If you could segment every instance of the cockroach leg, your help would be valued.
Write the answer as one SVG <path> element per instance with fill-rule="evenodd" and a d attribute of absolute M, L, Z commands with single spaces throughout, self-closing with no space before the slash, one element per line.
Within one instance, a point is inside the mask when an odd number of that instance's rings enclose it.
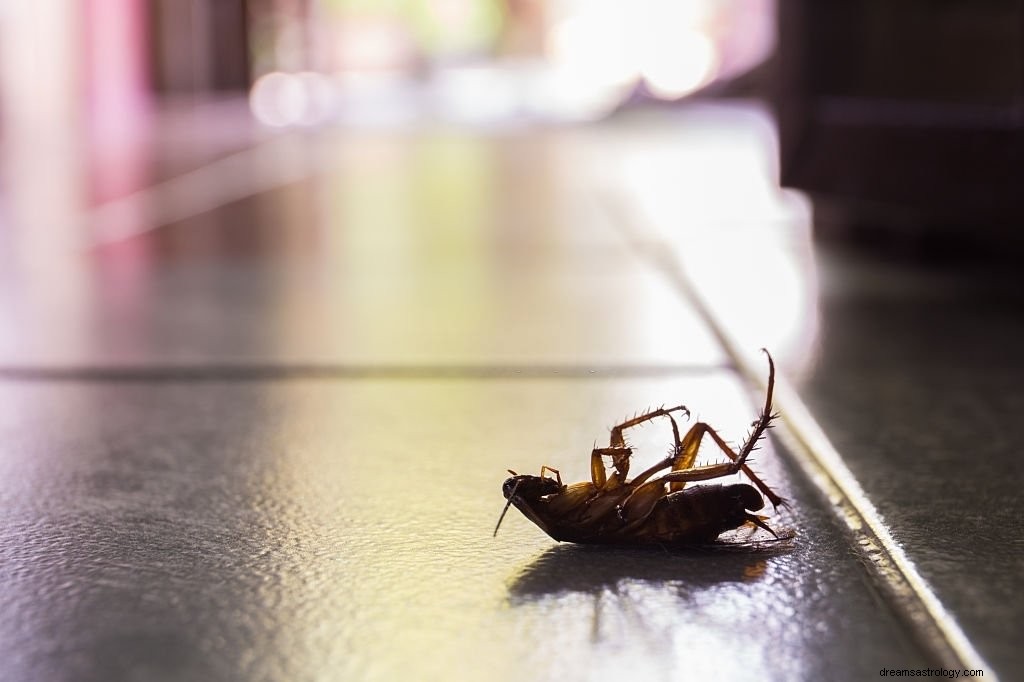
<path fill-rule="evenodd" d="M 615 426 L 611 430 L 609 448 L 595 448 L 592 452 L 591 470 L 592 474 L 592 481 L 598 489 L 609 487 L 606 480 L 606 471 L 601 458 L 605 456 L 611 457 L 614 470 L 611 487 L 616 487 L 625 482 L 629 469 L 632 450 L 627 447 L 623 433 L 625 429 L 633 427 L 662 416 L 670 418 L 677 448 L 679 444 L 679 431 L 675 420 L 672 416 L 672 412 L 683 412 L 689 417 L 689 411 L 683 404 L 669 408 L 659 408 L 634 417 Z"/>
<path fill-rule="evenodd" d="M 629 468 L 629 462 L 632 452 L 631 448 L 625 447 L 610 447 L 608 448 L 593 448 L 591 456 L 591 474 L 592 482 L 597 489 L 606 489 L 609 480 L 603 460 L 606 456 L 612 458 L 612 465 L 615 470 L 612 475 L 612 488 L 625 481 Z"/>
<path fill-rule="evenodd" d="M 659 408 L 634 417 L 615 426 L 611 429 L 610 440 L 611 447 L 625 447 L 626 443 L 623 434 L 624 430 L 641 424 L 654 419 L 660 416 L 669 416 L 673 412 L 685 412 L 688 418 L 690 414 L 689 410 L 683 405 L 679 405 L 671 408 Z M 676 434 L 678 439 L 678 431 Z"/>
<path fill-rule="evenodd" d="M 692 469 L 702 440 L 705 435 L 709 435 L 721 451 L 733 462 L 737 462 L 740 458 L 709 424 L 702 422 L 697 422 L 687 433 L 683 440 L 683 450 L 672 465 L 672 471 L 686 471 Z M 741 463 L 739 468 L 762 493 L 776 506 L 782 503 L 783 499 L 771 490 L 745 463 Z M 754 441 L 760 438 L 761 433 L 768 427 L 769 416 L 764 422 L 764 426 L 758 426 L 748 439 L 741 451 L 749 451 L 753 449 Z M 685 485 L 685 479 L 678 479 L 670 483 L 670 489 L 674 491 L 681 490 Z"/>
<path fill-rule="evenodd" d="M 673 446 L 670 455 L 660 462 L 654 465 L 637 476 L 632 481 L 633 485 L 638 486 L 642 484 L 655 474 L 663 470 L 671 467 L 676 468 L 681 468 L 675 465 L 678 461 L 683 450 L 683 446 L 680 440 L 678 425 L 670 413 L 665 415 L 670 420 L 673 433 Z"/>
<path fill-rule="evenodd" d="M 672 489 L 677 484 L 710 480 L 735 474 L 744 469 L 743 460 L 737 459 L 731 462 L 714 464 L 669 472 L 660 478 L 639 485 L 619 506 L 618 515 L 624 520 L 635 520 L 643 517 L 653 506 L 657 499 L 664 495 L 664 486 L 667 482 Z M 763 493 L 771 499 L 780 499 L 754 476 L 750 479 L 764 488 Z M 657 466 L 664 468 L 664 462 Z"/>
<path fill-rule="evenodd" d="M 673 472 L 690 470 L 694 466 L 701 442 L 705 434 L 709 435 L 723 453 L 731 460 L 740 464 L 739 468 L 775 507 L 785 503 L 784 499 L 772 491 L 745 463 L 746 458 L 777 416 L 772 412 L 775 372 L 774 362 L 767 350 L 762 349 L 768 359 L 769 373 L 764 406 L 758 418 L 754 423 L 754 427 L 741 448 L 739 454 L 735 453 L 710 425 L 702 422 L 695 423 L 684 437 L 680 451 L 672 465 Z M 684 489 L 686 479 L 669 480 L 669 489 L 673 492 Z"/>
<path fill-rule="evenodd" d="M 632 483 L 637 487 L 619 506 L 619 516 L 624 519 L 635 515 L 638 508 L 644 515 L 652 505 L 653 494 L 667 482 L 671 492 L 679 491 L 689 482 L 708 480 L 735 474 L 742 470 L 775 507 L 785 501 L 772 490 L 744 463 L 768 427 L 773 417 L 771 413 L 771 389 L 773 385 L 774 374 L 773 366 L 769 376 L 769 396 L 765 408 L 738 454 L 731 449 L 711 426 L 702 422 L 695 424 L 684 437 L 675 457 L 661 462 L 636 477 Z M 694 466 L 701 441 L 706 433 L 729 458 L 731 462 L 698 467 Z M 655 481 L 645 482 L 650 476 L 669 466 L 674 469 Z"/>
<path fill-rule="evenodd" d="M 561 487 L 563 486 L 562 481 L 560 477 L 560 472 L 556 469 L 547 465 L 542 465 L 540 472 L 540 477 L 543 478 L 546 471 L 554 474 L 556 478 L 557 484 Z"/>

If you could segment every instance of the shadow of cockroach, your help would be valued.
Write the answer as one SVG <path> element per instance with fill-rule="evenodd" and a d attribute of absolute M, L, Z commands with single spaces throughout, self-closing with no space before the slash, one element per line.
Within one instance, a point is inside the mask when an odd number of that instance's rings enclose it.
<path fill-rule="evenodd" d="M 686 548 L 630 547 L 560 544 L 545 551 L 511 578 L 508 589 L 510 600 L 514 603 L 562 593 L 579 593 L 596 595 L 618 589 L 625 581 L 664 585 L 681 594 L 724 583 L 755 582 L 761 578 L 773 558 L 789 554 L 793 549 L 793 534 L 789 532 L 776 540 L 757 542 L 723 542 Z"/>

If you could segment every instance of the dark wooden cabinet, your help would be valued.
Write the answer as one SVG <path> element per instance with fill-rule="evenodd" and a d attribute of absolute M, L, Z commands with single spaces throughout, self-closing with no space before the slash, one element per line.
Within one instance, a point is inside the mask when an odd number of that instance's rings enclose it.
<path fill-rule="evenodd" d="M 779 0 L 778 80 L 775 97 L 780 129 L 782 184 L 807 191 L 813 197 L 855 212 L 866 211 L 913 216 L 927 222 L 970 225 L 1024 226 L 1024 0 L 858 0 L 831 2 L 816 0 Z"/>

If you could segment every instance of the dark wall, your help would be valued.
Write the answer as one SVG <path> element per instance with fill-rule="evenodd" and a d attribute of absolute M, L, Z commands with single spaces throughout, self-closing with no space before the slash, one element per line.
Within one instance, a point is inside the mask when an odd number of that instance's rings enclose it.
<path fill-rule="evenodd" d="M 778 88 L 775 97 L 780 126 L 782 182 L 850 212 L 912 216 L 923 222 L 993 227 L 995 236 L 1024 222 L 1024 0 L 854 0 L 839 2 L 812 0 L 779 0 Z"/>

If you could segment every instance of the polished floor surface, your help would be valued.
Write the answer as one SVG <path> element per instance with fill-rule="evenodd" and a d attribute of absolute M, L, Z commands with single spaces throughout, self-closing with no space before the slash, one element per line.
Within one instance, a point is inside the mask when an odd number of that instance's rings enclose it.
<path fill-rule="evenodd" d="M 56 191 L 44 206 L 28 172 L 4 188 L 5 239 L 0 308 L 0 644 L 7 680 L 252 679 L 598 679 L 861 680 L 887 669 L 936 665 L 934 650 L 879 587 L 830 504 L 778 441 L 757 452 L 757 471 L 791 502 L 768 522 L 795 535 L 792 542 L 667 552 L 559 546 L 513 510 L 493 538 L 506 469 L 534 473 L 547 463 L 574 481 L 589 476 L 589 450 L 622 418 L 652 405 L 683 403 L 732 441 L 741 441 L 763 398 L 720 338 L 726 327 L 754 358 L 760 345 L 771 349 L 931 587 L 977 648 L 989 679 L 1020 662 L 1010 633 L 1020 631 L 1018 466 L 1008 461 L 1017 388 L 1001 377 L 1013 353 L 992 352 L 963 326 L 921 339 L 946 291 L 903 271 L 878 285 L 878 265 L 813 251 L 807 202 L 774 186 L 770 120 L 756 108 L 729 105 L 630 116 L 583 128 L 469 130 L 435 126 L 412 129 L 253 134 L 228 149 L 204 137 L 169 162 L 166 141 L 137 162 L 146 171 L 100 201 L 81 201 L 82 191 Z M 1004 352 L 1022 334 L 1005 295 L 990 314 L 960 297 L 959 314 L 995 329 Z M 671 437 L 662 423 L 632 433 L 639 460 L 655 462 Z M 980 364 L 956 363 L 960 347 L 981 354 Z M 926 353 L 952 337 L 957 349 Z M 931 309 L 910 295 L 925 289 Z"/>

